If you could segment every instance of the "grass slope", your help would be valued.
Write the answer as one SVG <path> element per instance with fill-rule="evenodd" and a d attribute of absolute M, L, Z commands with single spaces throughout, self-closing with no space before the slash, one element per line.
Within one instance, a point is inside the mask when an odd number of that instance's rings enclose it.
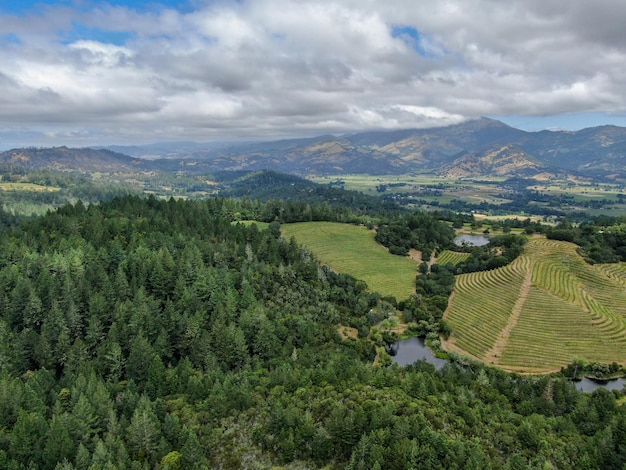
<path fill-rule="evenodd" d="M 281 226 L 282 235 L 288 239 L 294 236 L 297 242 L 304 245 L 315 254 L 320 261 L 338 272 L 349 274 L 366 282 L 370 290 L 378 292 L 384 296 L 394 296 L 398 300 L 406 299 L 413 293 L 417 266 L 416 262 L 407 257 L 401 257 L 389 254 L 386 249 L 374 240 L 375 233 L 363 227 L 345 224 L 326 222 L 304 222 L 306 223 L 285 224 Z"/>
<path fill-rule="evenodd" d="M 51 192 L 58 191 L 61 189 L 59 187 L 51 186 L 44 186 L 36 184 L 31 183 L 11 182 L 0 183 L 0 191 L 32 191 Z"/>
<path fill-rule="evenodd" d="M 443 265 L 450 263 L 451 264 L 456 265 L 466 260 L 471 255 L 468 253 L 456 252 L 449 250 L 444 250 L 437 256 L 436 263 Z"/>
<path fill-rule="evenodd" d="M 589 265 L 577 254 L 575 244 L 533 237 L 527 244 L 524 253 L 510 265 L 495 270 L 458 276 L 455 288 L 445 318 L 453 330 L 453 334 L 444 346 L 508 370 L 523 372 L 546 372 L 556 370 L 578 358 L 589 362 L 626 363 L 626 267 L 622 265 Z"/>

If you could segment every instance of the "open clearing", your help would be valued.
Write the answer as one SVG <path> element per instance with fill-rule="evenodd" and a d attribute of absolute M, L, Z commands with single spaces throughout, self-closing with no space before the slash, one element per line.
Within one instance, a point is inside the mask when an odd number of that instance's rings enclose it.
<path fill-rule="evenodd" d="M 543 373 L 553 371 L 579 358 L 589 362 L 626 363 L 626 264 L 588 265 L 577 252 L 574 244 L 542 238 L 533 238 L 528 241 L 523 254 L 508 266 L 490 271 L 459 275 L 445 317 L 454 333 L 443 344 L 445 349 L 453 350 L 507 370 L 525 373 Z"/>
<path fill-rule="evenodd" d="M 49 186 L 44 186 L 36 184 L 31 183 L 11 182 L 2 182 L 0 185 L 0 191 L 26 191 L 49 192 L 53 192 L 61 190 L 59 187 Z"/>
<path fill-rule="evenodd" d="M 409 257 L 402 257 L 389 254 L 385 248 L 374 240 L 375 233 L 364 227 L 339 223 L 321 222 L 303 222 L 305 223 L 285 224 L 281 226 L 282 236 L 288 239 L 295 237 L 296 241 L 310 249 L 320 261 L 338 272 L 348 274 L 367 283 L 370 290 L 379 292 L 382 296 L 393 296 L 398 300 L 406 299 L 414 292 L 417 269 L 417 263 Z"/>
<path fill-rule="evenodd" d="M 269 223 L 265 222 L 261 222 L 252 220 L 244 220 L 242 221 L 237 221 L 233 222 L 233 224 L 237 224 L 238 223 L 242 224 L 246 226 L 257 225 L 258 230 L 261 231 L 266 229 L 269 227 Z"/>

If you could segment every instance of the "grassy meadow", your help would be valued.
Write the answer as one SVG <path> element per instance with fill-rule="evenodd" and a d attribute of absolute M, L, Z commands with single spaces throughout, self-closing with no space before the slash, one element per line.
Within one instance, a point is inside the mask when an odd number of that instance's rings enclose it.
<path fill-rule="evenodd" d="M 242 221 L 237 221 L 233 222 L 233 224 L 237 224 L 238 223 L 242 224 L 246 226 L 257 225 L 258 230 L 261 231 L 266 229 L 269 227 L 269 223 L 251 220 L 244 220 Z"/>
<path fill-rule="evenodd" d="M 370 290 L 379 292 L 382 296 L 394 296 L 398 300 L 406 299 L 414 292 L 415 278 L 417 271 L 417 263 L 408 257 L 402 257 L 389 254 L 385 248 L 374 240 L 375 233 L 364 227 L 345 224 L 326 222 L 306 222 L 302 223 L 286 224 L 281 226 L 281 233 L 286 239 L 294 238 L 313 252 L 320 261 L 338 272 L 348 274 L 366 282 Z"/>
<path fill-rule="evenodd" d="M 61 189 L 59 187 L 51 186 L 44 186 L 36 184 L 31 183 L 15 182 L 0 182 L 0 191 L 32 191 L 51 192 L 58 191 Z"/>
<path fill-rule="evenodd" d="M 553 371 L 578 359 L 588 362 L 626 362 L 626 264 L 589 265 L 578 255 L 575 244 L 532 237 L 528 242 L 522 255 L 508 266 L 491 271 L 457 275 L 456 284 L 445 317 L 453 332 L 443 347 L 462 353 L 507 370 L 525 373 L 539 373 Z"/>

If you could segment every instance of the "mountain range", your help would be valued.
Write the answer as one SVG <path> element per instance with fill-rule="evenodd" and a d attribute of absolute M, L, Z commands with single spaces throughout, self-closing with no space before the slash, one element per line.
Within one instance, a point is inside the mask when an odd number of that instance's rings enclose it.
<path fill-rule="evenodd" d="M 167 143 L 145 146 L 74 149 L 63 147 L 48 149 L 23 148 L 0 153 L 0 163 L 66 171 L 101 172 L 173 171 L 197 174 L 221 171 L 270 169 L 300 175 L 361 173 L 366 174 L 402 174 L 412 172 L 425 172 L 456 177 L 472 177 L 491 176 L 545 178 L 573 176 L 614 180 L 626 179 L 626 127 L 602 126 L 575 131 L 550 131 L 528 132 L 511 127 L 497 120 L 483 118 L 456 125 L 438 128 L 364 132 L 340 136 L 326 135 L 310 138 L 247 143 Z"/>

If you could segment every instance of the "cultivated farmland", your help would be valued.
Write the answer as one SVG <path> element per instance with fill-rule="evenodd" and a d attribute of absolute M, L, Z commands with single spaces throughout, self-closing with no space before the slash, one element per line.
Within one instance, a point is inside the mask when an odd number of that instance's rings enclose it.
<path fill-rule="evenodd" d="M 374 240 L 375 233 L 361 226 L 327 222 L 303 222 L 305 223 L 285 224 L 281 226 L 282 236 L 288 239 L 295 237 L 296 241 L 311 250 L 321 262 L 329 266 L 337 272 L 348 274 L 366 282 L 370 290 L 378 292 L 384 296 L 393 296 L 400 300 L 406 299 L 414 292 L 417 269 L 417 263 L 409 258 L 389 254 L 385 248 Z"/>
<path fill-rule="evenodd" d="M 556 370 L 576 359 L 582 359 L 588 362 L 626 363 L 626 271 L 625 265 L 588 265 L 576 251 L 576 245 L 565 242 L 534 238 L 529 240 L 522 255 L 508 266 L 490 271 L 457 276 L 455 289 L 444 317 L 454 332 L 444 347 L 511 371 L 540 373 Z"/>
<path fill-rule="evenodd" d="M 470 255 L 469 253 L 457 252 L 449 250 L 443 250 L 437 257 L 436 262 L 441 265 L 450 264 L 456 265 L 466 260 Z"/>

